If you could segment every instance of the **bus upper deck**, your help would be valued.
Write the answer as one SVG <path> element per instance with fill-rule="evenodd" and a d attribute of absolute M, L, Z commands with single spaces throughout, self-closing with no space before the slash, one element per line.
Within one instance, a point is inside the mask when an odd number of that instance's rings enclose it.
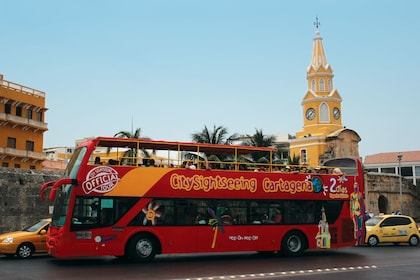
<path fill-rule="evenodd" d="M 314 166 L 310 167 L 304 164 L 295 165 L 287 163 L 287 159 L 280 159 L 276 158 L 277 147 L 263 147 L 232 145 L 197 143 L 160 141 L 145 139 L 98 137 L 89 142 L 92 146 L 92 152 L 89 158 L 89 164 L 97 164 L 146 167 L 188 167 L 188 162 L 194 169 L 216 169 L 250 171 L 258 171 L 279 172 L 277 171 L 311 173 L 309 172 L 323 173 L 342 172 L 344 167 L 348 174 L 357 174 L 357 163 L 353 160 L 349 158 L 343 166 L 343 161 L 339 162 L 335 161 L 336 165 L 331 162 L 327 165 L 323 166 Z M 341 168 L 340 172 L 335 168 Z"/>

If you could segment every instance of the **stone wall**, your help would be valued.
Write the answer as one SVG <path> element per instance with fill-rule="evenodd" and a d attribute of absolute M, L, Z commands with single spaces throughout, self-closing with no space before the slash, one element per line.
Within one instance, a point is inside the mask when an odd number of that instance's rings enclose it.
<path fill-rule="evenodd" d="M 414 217 L 420 222 L 420 206 L 419 191 L 416 186 L 412 185 L 412 181 L 408 180 L 402 179 L 402 210 L 400 206 L 400 197 L 399 176 L 394 174 L 372 173 L 367 173 L 365 176 L 366 192 L 365 202 L 367 211 L 371 210 L 376 214 L 382 213 L 389 214 L 398 210 L 402 211 L 403 213 Z"/>
<path fill-rule="evenodd" d="M 47 201 L 41 202 L 40 197 L 40 189 L 44 182 L 54 181 L 62 177 L 62 172 L 7 168 L 1 167 L 0 172 L 0 233 L 23 229 L 25 227 L 33 223 L 40 218 L 50 217 L 49 208 L 53 203 Z"/>

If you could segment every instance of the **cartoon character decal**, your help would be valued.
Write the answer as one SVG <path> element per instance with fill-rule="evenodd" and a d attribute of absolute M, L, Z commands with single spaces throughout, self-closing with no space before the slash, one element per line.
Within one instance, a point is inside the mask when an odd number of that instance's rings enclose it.
<path fill-rule="evenodd" d="M 350 199 L 350 214 L 353 221 L 354 229 L 354 237 L 356 241 L 355 245 L 357 246 L 359 245 L 363 245 L 364 225 L 363 216 L 365 212 L 364 209 L 364 202 L 363 198 L 362 193 L 359 192 L 359 187 L 357 182 L 355 182 L 354 185 L 354 190 L 352 194 L 351 192 Z"/>

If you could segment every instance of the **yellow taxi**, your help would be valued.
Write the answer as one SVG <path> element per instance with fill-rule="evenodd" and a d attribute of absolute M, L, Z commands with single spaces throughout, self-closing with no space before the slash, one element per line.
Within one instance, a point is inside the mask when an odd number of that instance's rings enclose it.
<path fill-rule="evenodd" d="M 12 257 L 12 256 L 17 255 L 17 257 L 24 259 L 29 258 L 35 253 L 47 253 L 46 242 L 46 234 L 49 226 L 51 222 L 51 219 L 41 219 L 32 225 L 20 231 L 5 233 L 0 235 L 0 254 Z"/>
<path fill-rule="evenodd" d="M 365 222 L 366 230 L 366 236 L 365 243 L 370 246 L 375 246 L 380 243 L 393 243 L 396 245 L 400 243 L 407 243 L 411 246 L 417 246 L 420 239 L 420 235 L 418 227 L 416 223 L 412 217 L 404 215 L 384 215 L 380 216 L 376 216 L 371 218 Z"/>

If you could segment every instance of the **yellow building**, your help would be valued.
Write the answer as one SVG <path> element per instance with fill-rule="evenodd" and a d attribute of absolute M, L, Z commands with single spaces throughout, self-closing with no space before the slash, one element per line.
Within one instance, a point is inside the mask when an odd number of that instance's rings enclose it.
<path fill-rule="evenodd" d="M 2 167 L 33 169 L 42 169 L 42 162 L 47 158 L 43 152 L 43 138 L 44 132 L 48 130 L 44 114 L 47 109 L 45 106 L 45 93 L 28 87 L 7 81 L 3 79 L 3 75 L 0 75 L 0 162 Z"/>
<path fill-rule="evenodd" d="M 361 139 L 355 131 L 345 128 L 342 124 L 342 117 L 341 106 L 342 98 L 334 86 L 333 79 L 334 75 L 331 67 L 327 61 L 319 30 L 318 31 L 318 20 L 316 23 L 316 32 L 313 45 L 312 58 L 311 64 L 307 69 L 307 80 L 308 90 L 301 103 L 303 110 L 303 117 L 304 121 L 303 130 L 296 133 L 296 137 L 290 141 L 290 157 L 299 156 L 301 164 L 317 165 L 321 165 L 323 161 L 329 158 L 345 156 L 358 156 L 358 143 Z"/>

